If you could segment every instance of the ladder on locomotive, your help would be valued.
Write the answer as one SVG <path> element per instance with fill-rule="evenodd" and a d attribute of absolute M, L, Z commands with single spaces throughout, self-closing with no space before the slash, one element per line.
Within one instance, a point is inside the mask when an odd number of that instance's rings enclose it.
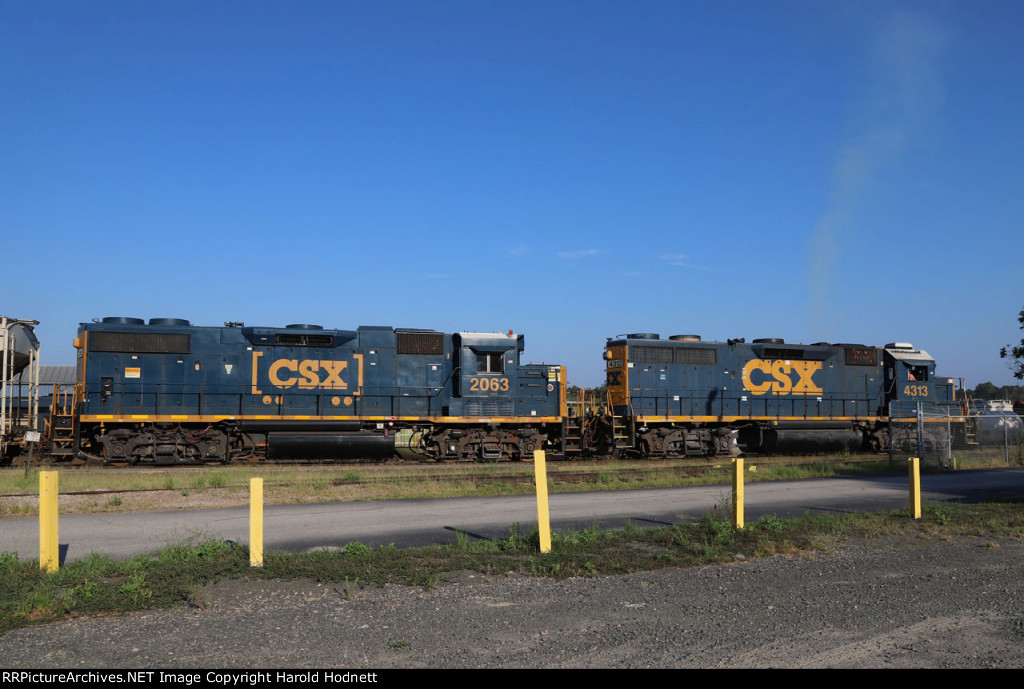
<path fill-rule="evenodd" d="M 963 388 L 961 382 L 961 389 L 962 395 L 961 408 L 964 419 L 964 441 L 969 446 L 980 445 L 977 436 L 978 430 L 979 412 L 973 399 L 969 393 Z"/>
<path fill-rule="evenodd" d="M 576 459 L 582 456 L 584 448 L 584 436 L 586 428 L 586 413 L 588 407 L 586 389 L 580 389 L 577 397 L 573 399 L 567 397 L 566 404 L 568 415 L 565 421 L 562 450 L 565 457 L 571 459 Z"/>
<path fill-rule="evenodd" d="M 563 455 L 568 459 L 580 458 L 587 449 L 591 449 L 596 435 L 610 431 L 611 449 L 616 452 L 632 450 L 634 446 L 628 417 L 616 414 L 615 409 L 611 402 L 609 390 L 605 390 L 603 400 L 597 391 L 581 389 L 575 399 L 566 399 L 569 416 L 566 421 L 563 439 Z"/>
<path fill-rule="evenodd" d="M 633 438 L 630 429 L 630 422 L 626 417 L 616 414 L 614 405 L 612 405 L 609 391 L 608 406 L 610 413 L 612 436 L 612 443 L 613 449 L 616 454 L 621 455 L 621 451 L 633 449 Z M 632 418 L 631 401 L 629 418 Z"/>
<path fill-rule="evenodd" d="M 49 417 L 47 421 L 46 435 L 50 442 L 50 454 L 56 460 L 72 459 L 74 455 L 75 431 L 75 411 L 78 400 L 78 385 L 70 385 L 54 384 Z"/>
<path fill-rule="evenodd" d="M 596 391 L 580 389 L 577 398 L 565 400 L 570 414 L 566 420 L 565 432 L 563 438 L 563 455 L 569 459 L 580 458 L 589 447 L 604 410 L 599 401 Z"/>

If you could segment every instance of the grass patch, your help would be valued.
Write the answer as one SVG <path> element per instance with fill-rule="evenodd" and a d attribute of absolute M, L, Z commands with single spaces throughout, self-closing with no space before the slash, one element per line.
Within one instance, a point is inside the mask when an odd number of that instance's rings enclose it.
<path fill-rule="evenodd" d="M 533 463 L 505 463 L 493 464 L 426 465 L 392 464 L 318 467 L 260 466 L 245 465 L 210 468 L 155 468 L 139 471 L 116 472 L 86 467 L 59 467 L 61 492 L 150 490 L 171 492 L 179 502 L 170 508 L 186 508 L 214 503 L 218 506 L 247 505 L 250 478 L 264 478 L 264 498 L 267 505 L 294 503 L 529 494 L 533 492 Z M 647 461 L 643 463 L 604 461 L 554 462 L 548 464 L 549 489 L 553 493 L 729 484 L 731 476 L 729 462 Z M 811 458 L 748 458 L 747 481 L 756 481 L 827 477 L 846 475 L 891 473 L 887 457 L 838 455 Z M 21 467 L 0 468 L 0 517 L 35 514 L 31 496 L 38 494 L 38 470 L 25 479 Z M 117 509 L 168 509 L 167 502 L 145 492 L 124 496 L 125 507 L 108 502 L 108 496 L 95 501 L 78 500 L 62 510 L 62 514 Z M 1003 466 L 1001 451 L 984 450 L 974 461 Z M 905 461 L 897 462 L 896 474 L 905 474 Z M 967 459 L 958 459 L 959 466 L 966 466 Z"/>
<path fill-rule="evenodd" d="M 693 567 L 772 555 L 802 553 L 841 546 L 846 539 L 897 536 L 908 538 L 962 536 L 977 537 L 985 547 L 998 547 L 997 537 L 1024 538 L 1024 503 L 964 504 L 928 504 L 921 521 L 910 520 L 905 511 L 878 514 L 813 516 L 790 520 L 766 515 L 739 531 L 718 513 L 688 523 L 658 529 L 639 529 L 632 525 L 620 532 L 600 531 L 596 526 L 555 534 L 551 553 L 539 553 L 537 532 L 512 525 L 507 536 L 496 540 L 470 541 L 464 534 L 452 545 L 402 549 L 351 542 L 341 548 L 294 555 L 267 552 L 264 568 L 249 568 L 247 548 L 211 539 L 170 544 L 155 554 L 120 561 L 98 554 L 73 562 L 52 574 L 41 573 L 37 561 L 21 562 L 14 553 L 0 552 L 0 631 L 72 617 L 177 605 L 202 605 L 201 590 L 204 584 L 226 578 L 299 578 L 338 583 L 345 599 L 364 586 L 390 583 L 432 588 L 444 582 L 449 572 L 470 571 L 502 576 L 510 573 L 561 578 L 618 574 L 672 567 Z"/>
<path fill-rule="evenodd" d="M 1011 444 L 1008 449 L 1001 446 L 980 448 L 968 450 L 958 450 L 953 453 L 957 468 L 961 469 L 1000 466 L 1017 466 L 1024 465 L 1024 444 L 1011 436 Z"/>

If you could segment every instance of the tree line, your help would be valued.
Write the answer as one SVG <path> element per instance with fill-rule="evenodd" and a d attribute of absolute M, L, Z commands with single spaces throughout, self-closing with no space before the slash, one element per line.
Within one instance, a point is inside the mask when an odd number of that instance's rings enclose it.
<path fill-rule="evenodd" d="M 974 399 L 991 400 L 1009 400 L 1013 402 L 1020 402 L 1024 401 L 1024 386 L 1014 385 L 997 386 L 990 382 L 985 382 L 976 386 L 970 393 Z"/>

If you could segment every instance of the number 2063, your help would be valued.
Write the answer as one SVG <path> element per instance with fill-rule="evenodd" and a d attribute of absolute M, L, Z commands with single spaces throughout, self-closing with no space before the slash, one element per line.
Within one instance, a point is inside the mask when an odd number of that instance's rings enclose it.
<path fill-rule="evenodd" d="M 470 379 L 470 391 L 493 392 L 504 392 L 509 390 L 509 380 L 506 378 L 493 378 L 475 377 Z"/>

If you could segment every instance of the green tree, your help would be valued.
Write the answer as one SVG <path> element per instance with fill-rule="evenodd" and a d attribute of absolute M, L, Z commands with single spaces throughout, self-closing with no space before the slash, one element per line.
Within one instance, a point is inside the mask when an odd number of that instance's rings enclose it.
<path fill-rule="evenodd" d="M 990 382 L 984 382 L 977 385 L 971 393 L 972 397 L 977 400 L 997 400 L 1024 401 L 1024 386 L 1016 385 L 997 386 Z"/>
<path fill-rule="evenodd" d="M 990 382 L 985 382 L 979 384 L 971 393 L 974 399 L 996 399 L 999 394 L 999 388 Z"/>
<path fill-rule="evenodd" d="M 1009 358 L 1013 359 L 1012 368 L 1015 377 L 1019 379 L 1024 379 L 1024 339 L 1022 339 L 1019 346 L 1008 345 L 1000 349 L 1000 356 L 1003 358 Z M 1024 308 L 1019 313 L 1018 320 L 1021 325 L 1020 328 L 1024 330 Z"/>

